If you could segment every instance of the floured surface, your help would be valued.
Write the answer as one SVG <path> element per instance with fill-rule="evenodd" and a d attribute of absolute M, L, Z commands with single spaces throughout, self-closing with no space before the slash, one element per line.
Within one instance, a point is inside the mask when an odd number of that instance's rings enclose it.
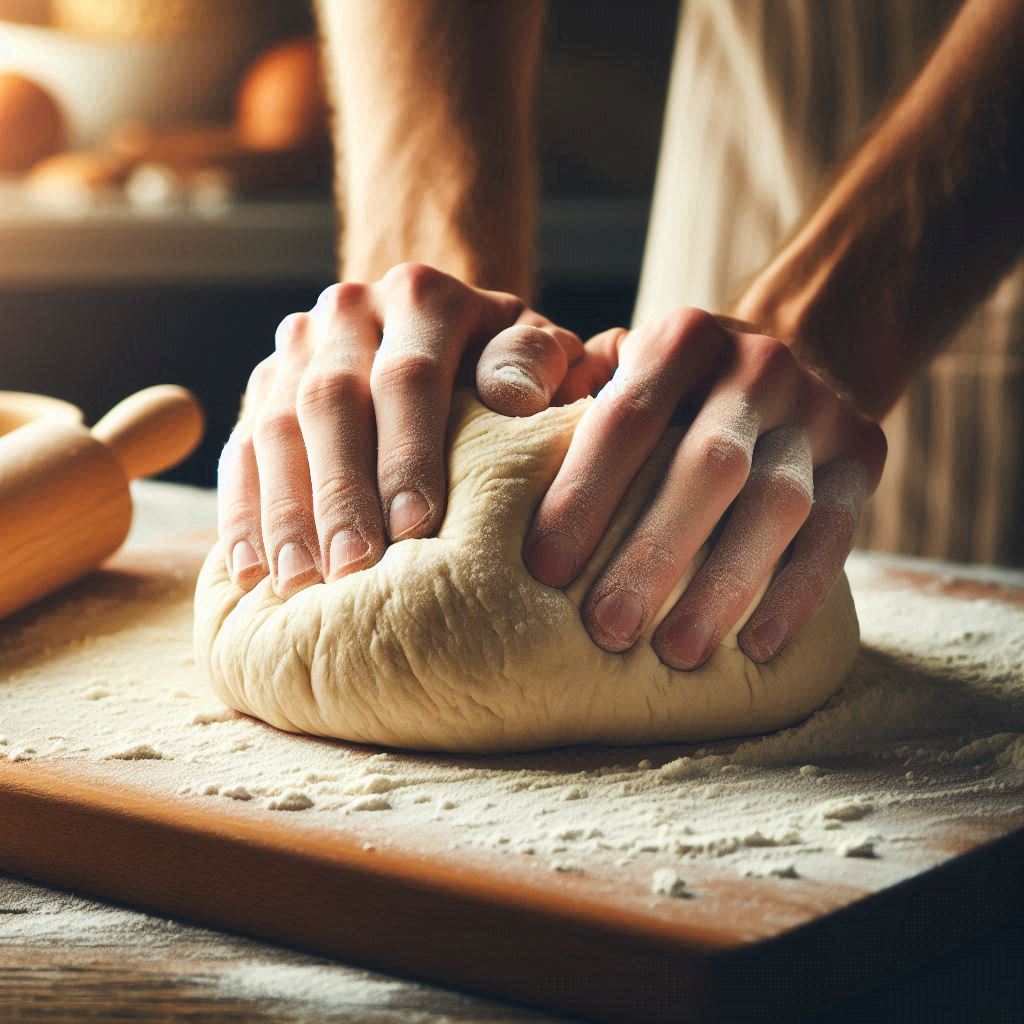
<path fill-rule="evenodd" d="M 213 806 L 263 818 L 279 827 L 314 830 L 378 849 L 411 850 L 461 863 L 475 860 L 546 885 L 569 885 L 657 915 L 705 916 L 742 903 L 762 910 L 749 924 L 751 938 L 768 934 L 867 891 L 876 891 L 1024 822 L 1024 614 L 1019 590 L 982 587 L 986 598 L 928 576 L 891 572 L 881 560 L 854 559 L 850 569 L 865 645 L 848 686 L 824 709 L 794 729 L 759 739 L 696 747 L 568 751 L 512 757 L 447 759 L 386 753 L 285 734 L 226 710 L 206 689 L 190 653 L 191 587 L 209 535 L 130 550 L 120 563 L 131 572 L 106 572 L 0 627 L 0 739 L 7 760 L 52 764 L 54 770 L 93 774 L 191 803 L 198 812 Z M 152 492 L 193 502 L 198 519 L 212 514 L 212 501 L 176 490 Z"/>

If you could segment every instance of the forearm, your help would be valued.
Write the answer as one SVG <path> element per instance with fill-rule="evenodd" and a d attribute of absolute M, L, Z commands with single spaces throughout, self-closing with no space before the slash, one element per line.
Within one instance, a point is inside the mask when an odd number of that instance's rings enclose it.
<path fill-rule="evenodd" d="M 850 163 L 814 214 L 742 295 L 733 312 L 792 342 L 796 355 L 846 393 L 867 413 L 879 417 L 893 405 L 917 369 L 934 353 L 964 315 L 985 295 L 1021 249 L 1024 212 L 1024 61 L 1024 9 L 1017 0 L 968 0 L 923 71 Z"/>
<path fill-rule="evenodd" d="M 497 3 L 454 0 L 319 0 L 318 7 L 326 44 L 328 78 L 334 98 L 338 212 L 342 226 L 340 253 L 343 278 L 376 280 L 393 264 L 410 260 L 427 263 L 475 285 L 528 295 L 531 289 L 536 197 L 532 105 L 544 10 L 543 0 Z"/>

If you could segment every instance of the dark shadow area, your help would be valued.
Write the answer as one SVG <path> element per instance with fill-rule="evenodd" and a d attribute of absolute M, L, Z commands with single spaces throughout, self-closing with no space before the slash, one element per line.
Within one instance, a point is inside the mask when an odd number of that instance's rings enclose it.
<path fill-rule="evenodd" d="M 207 433 L 197 453 L 163 478 L 204 486 L 215 484 L 217 458 L 237 416 L 240 399 L 253 366 L 272 351 L 276 324 L 289 313 L 312 307 L 320 288 L 332 283 L 326 278 L 319 287 L 245 288 L 240 287 L 196 288 L 133 287 L 0 290 L 0 349 L 5 353 L 1 389 L 43 393 L 65 399 L 83 408 L 90 424 L 126 395 L 155 383 L 179 383 L 195 391 L 207 412 Z M 609 326 L 628 324 L 636 291 L 629 283 L 610 282 L 606 285 L 558 286 L 542 293 L 538 305 L 548 316 L 585 337 Z"/>

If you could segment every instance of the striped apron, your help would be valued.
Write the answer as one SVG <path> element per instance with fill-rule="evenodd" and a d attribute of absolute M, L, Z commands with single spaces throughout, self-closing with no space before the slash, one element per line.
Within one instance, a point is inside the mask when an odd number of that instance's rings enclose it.
<path fill-rule="evenodd" d="M 885 103 L 912 81 L 959 5 L 955 0 L 685 0 L 678 32 L 653 208 L 635 317 L 635 323 L 682 304 L 723 310 L 798 224 L 822 189 L 826 175 L 851 153 Z M 883 482 L 865 512 L 860 543 L 868 548 L 962 561 L 1024 565 L 1024 479 L 1020 443 L 1024 430 L 1024 266 L 1022 262 L 1001 282 L 911 386 L 883 424 L 891 449 Z"/>

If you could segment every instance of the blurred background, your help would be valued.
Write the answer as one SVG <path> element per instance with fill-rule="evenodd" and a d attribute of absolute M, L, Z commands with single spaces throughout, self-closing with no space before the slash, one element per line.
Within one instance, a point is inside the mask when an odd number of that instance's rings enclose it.
<path fill-rule="evenodd" d="M 202 448 L 172 478 L 212 486 L 217 456 L 233 422 L 248 373 L 272 348 L 274 327 L 286 313 L 311 306 L 319 292 L 336 278 L 330 151 L 310 6 L 269 0 L 0 0 L 0 388 L 53 394 L 83 407 L 90 422 L 128 392 L 156 382 L 181 383 L 197 392 L 209 414 L 209 432 Z M 582 334 L 629 321 L 640 267 L 679 1 L 552 0 L 539 90 L 538 119 L 542 182 L 539 309 Z"/>

